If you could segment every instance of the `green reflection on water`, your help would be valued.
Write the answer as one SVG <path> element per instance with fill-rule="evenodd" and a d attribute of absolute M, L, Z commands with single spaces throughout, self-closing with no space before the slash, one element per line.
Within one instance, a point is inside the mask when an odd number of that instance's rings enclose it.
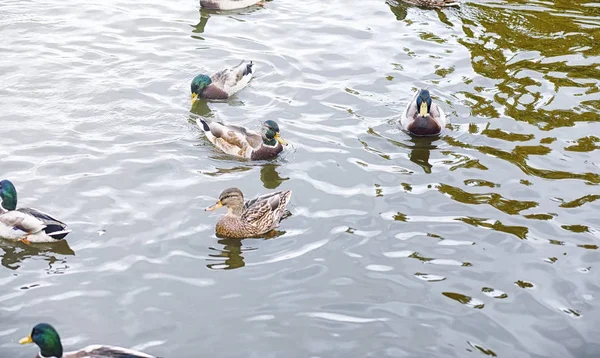
<path fill-rule="evenodd" d="M 17 243 L 4 240 L 0 240 L 0 249 L 4 251 L 4 255 L 0 255 L 0 263 L 5 267 L 12 270 L 15 270 L 19 268 L 21 263 L 22 262 L 32 257 L 44 257 L 49 264 L 49 270 L 58 273 L 63 269 L 52 266 L 57 262 L 62 264 L 66 264 L 66 259 L 57 257 L 58 256 L 75 256 L 74 252 L 70 247 L 67 241 L 63 240 L 56 243 L 42 244 L 36 244 L 26 245 L 19 242 Z"/>
<path fill-rule="evenodd" d="M 290 178 L 282 178 L 276 170 L 280 165 L 274 164 L 265 164 L 261 167 L 260 174 L 260 178 L 263 183 L 264 187 L 268 189 L 276 189 L 280 184 L 289 179 Z"/>
<path fill-rule="evenodd" d="M 581 88 L 580 95 L 599 92 L 598 83 L 600 72 L 594 57 L 600 55 L 600 47 L 596 45 L 600 39 L 597 8 L 587 7 L 580 2 L 563 2 L 559 8 L 546 11 L 531 7 L 498 8 L 470 2 L 469 16 L 462 18 L 465 37 L 458 41 L 470 51 L 473 69 L 481 75 L 498 81 L 494 89 L 494 101 L 502 106 L 506 116 L 537 126 L 544 131 L 562 127 L 572 127 L 578 122 L 600 121 L 598 101 L 581 101 L 581 105 L 567 109 L 545 109 L 556 100 L 556 95 L 548 96 L 544 86 L 551 86 L 557 93 L 562 88 Z M 472 114 L 495 118 L 500 116 L 488 98 L 478 97 L 472 108 Z M 569 63 L 567 54 L 574 54 L 577 63 Z M 586 15 L 564 16 L 565 11 Z"/>

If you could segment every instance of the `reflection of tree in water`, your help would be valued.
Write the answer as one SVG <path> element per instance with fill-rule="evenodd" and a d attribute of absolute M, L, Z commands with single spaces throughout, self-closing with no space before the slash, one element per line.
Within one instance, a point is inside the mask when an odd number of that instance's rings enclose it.
<path fill-rule="evenodd" d="M 55 255 L 71 256 L 75 254 L 66 241 L 62 241 L 52 244 L 38 244 L 26 245 L 19 243 L 0 241 L 0 247 L 5 253 L 0 257 L 0 263 L 5 267 L 12 270 L 17 270 L 26 259 L 37 257 L 44 257 L 49 264 L 49 270 L 53 273 L 59 273 L 63 271 L 67 268 L 65 258 L 56 257 Z M 56 263 L 65 265 L 61 267 L 54 266 Z"/>
<path fill-rule="evenodd" d="M 402 2 L 403 1 L 395 0 L 386 0 L 386 4 L 390 7 L 390 9 L 394 14 L 395 15 L 397 20 L 403 20 L 406 18 L 407 14 L 407 4 Z"/>
<path fill-rule="evenodd" d="M 198 100 L 194 102 L 190 109 L 190 112 L 203 118 L 211 118 L 213 117 L 213 113 L 211 111 L 207 100 L 201 98 L 201 99 Z M 196 124 L 196 117 L 192 116 L 191 115 L 189 119 L 190 123 Z M 190 79 L 191 83 L 192 79 Z M 190 93 L 192 92 L 187 92 Z"/>
<path fill-rule="evenodd" d="M 261 180 L 263 183 L 265 188 L 270 189 L 275 189 L 284 181 L 290 178 L 281 178 L 278 173 L 276 169 L 279 165 L 275 164 L 266 164 L 262 166 L 260 176 Z"/>
<path fill-rule="evenodd" d="M 472 2 L 462 20 L 465 37 L 459 41 L 469 50 L 474 71 L 490 79 L 496 80 L 493 99 L 488 99 L 475 93 L 465 94 L 472 102 L 472 114 L 490 117 L 500 117 L 492 102 L 502 104 L 508 116 L 537 126 L 544 130 L 573 126 L 576 122 L 599 121 L 600 102 L 585 100 L 584 94 L 598 91 L 597 79 L 600 75 L 593 58 L 600 54 L 600 34 L 597 30 L 598 20 L 586 16 L 598 11 L 585 6 L 579 2 L 561 2 L 559 11 L 522 6 L 505 8 L 488 6 Z M 561 95 L 561 87 L 578 88 L 582 90 L 569 90 L 569 94 Z M 573 91 L 581 95 L 577 101 L 572 101 Z M 564 16 L 564 12 L 571 12 L 575 16 Z M 590 26 L 590 22 L 594 22 L 597 26 Z M 556 109 L 546 109 L 549 105 Z"/>

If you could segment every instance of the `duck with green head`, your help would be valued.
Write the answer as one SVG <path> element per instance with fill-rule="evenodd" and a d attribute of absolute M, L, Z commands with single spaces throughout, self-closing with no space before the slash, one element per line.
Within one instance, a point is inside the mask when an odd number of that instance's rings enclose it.
<path fill-rule="evenodd" d="M 204 210 L 211 211 L 224 206 L 227 207 L 227 213 L 216 223 L 216 234 L 221 237 L 226 237 L 235 239 L 239 239 L 260 236 L 278 227 L 280 222 L 286 213 L 285 209 L 292 195 L 292 191 L 282 191 L 265 194 L 244 203 L 244 196 L 240 189 L 236 188 L 230 188 L 225 190 L 220 194 L 219 199 L 215 204 L 210 206 Z"/>
<path fill-rule="evenodd" d="M 227 125 L 217 122 L 211 122 L 207 120 L 198 118 L 196 121 L 198 125 L 205 133 L 208 140 L 225 153 L 239 157 L 255 160 L 264 160 L 273 158 L 283 151 L 283 145 L 288 145 L 280 135 L 280 130 L 278 124 L 272 120 L 268 120 L 263 123 L 261 134 L 251 131 L 245 127 L 233 125 Z"/>
<path fill-rule="evenodd" d="M 64 239 L 71 230 L 68 229 L 66 224 L 54 218 L 47 214 L 32 208 L 16 208 L 17 204 L 17 194 L 15 186 L 8 180 L 2 180 L 0 183 L 0 238 L 9 240 L 20 241 L 26 244 L 35 243 L 48 243 L 57 242 Z"/>
<path fill-rule="evenodd" d="M 157 358 L 157 357 L 141 352 L 129 349 L 118 347 L 102 345 L 91 345 L 77 351 L 68 352 L 64 353 L 60 337 L 54 327 L 46 323 L 38 323 L 32 330 L 30 335 L 20 340 L 19 344 L 27 344 L 34 343 L 41 349 L 35 358 Z"/>
<path fill-rule="evenodd" d="M 437 104 L 432 101 L 429 91 L 425 89 L 421 89 L 408 104 L 400 119 L 400 123 L 403 128 L 410 133 L 416 136 L 431 136 L 440 134 L 442 129 L 446 126 L 446 117 L 444 112 Z"/>
<path fill-rule="evenodd" d="M 191 82 L 191 97 L 192 105 L 200 98 L 220 100 L 227 99 L 247 86 L 253 76 L 255 64 L 251 61 L 242 61 L 239 65 L 219 71 L 211 76 L 204 74 L 197 75 Z"/>

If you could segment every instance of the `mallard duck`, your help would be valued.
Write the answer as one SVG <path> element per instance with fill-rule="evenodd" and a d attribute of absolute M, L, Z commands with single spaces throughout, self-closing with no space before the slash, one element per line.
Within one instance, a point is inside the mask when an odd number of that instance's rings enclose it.
<path fill-rule="evenodd" d="M 220 236 L 239 239 L 240 238 L 255 237 L 266 233 L 279 226 L 279 224 L 285 212 L 285 208 L 291 197 L 292 191 L 282 191 L 265 194 L 244 203 L 243 193 L 237 188 L 230 188 L 225 190 L 220 194 L 219 199 L 215 204 L 206 208 L 205 211 L 211 211 L 226 205 L 228 212 L 216 223 L 216 234 Z"/>
<path fill-rule="evenodd" d="M 228 154 L 253 160 L 264 160 L 273 158 L 279 154 L 283 149 L 283 145 L 287 145 L 284 139 L 280 136 L 278 124 L 274 121 L 268 120 L 263 123 L 261 134 L 258 134 L 249 130 L 242 126 L 228 125 L 216 122 L 210 122 L 206 120 L 198 118 L 196 121 L 198 125 L 205 133 L 209 141 L 224 152 Z"/>
<path fill-rule="evenodd" d="M 56 242 L 64 239 L 71 230 L 68 230 L 66 224 L 54 218 L 47 214 L 31 208 L 22 208 L 16 209 L 17 203 L 17 194 L 14 184 L 8 180 L 2 180 L 0 183 L 0 198 L 2 201 L 0 205 L 0 238 L 11 240 L 19 240 L 26 244 L 35 243 L 45 243 Z"/>
<path fill-rule="evenodd" d="M 425 89 L 421 89 L 408 104 L 400 119 L 400 123 L 403 128 L 412 134 L 419 136 L 429 136 L 439 134 L 446 124 L 446 117 L 442 109 L 434 102 L 433 104 L 429 91 Z"/>
<path fill-rule="evenodd" d="M 63 349 L 60 337 L 55 329 L 50 324 L 44 323 L 38 323 L 32 330 L 31 334 L 18 342 L 21 344 L 27 344 L 34 343 L 39 347 L 40 351 L 35 358 L 137 358 L 158 358 L 145 353 L 125 348 L 102 345 L 91 345 L 77 351 L 63 353 Z"/>
<path fill-rule="evenodd" d="M 253 69 L 255 65 L 252 61 L 246 62 L 242 60 L 240 64 L 236 66 L 224 69 L 210 76 L 203 74 L 198 75 L 191 81 L 191 94 L 192 106 L 198 98 L 215 99 L 226 99 L 247 86 L 253 76 Z"/>
<path fill-rule="evenodd" d="M 258 5 L 263 6 L 265 2 L 257 0 L 200 0 L 200 5 L 205 8 L 209 9 L 224 10 L 229 10 L 238 9 L 254 5 Z"/>
<path fill-rule="evenodd" d="M 451 6 L 458 6 L 459 2 L 456 0 L 401 0 L 404 1 L 404 2 L 419 6 L 426 7 L 435 8 Z"/>

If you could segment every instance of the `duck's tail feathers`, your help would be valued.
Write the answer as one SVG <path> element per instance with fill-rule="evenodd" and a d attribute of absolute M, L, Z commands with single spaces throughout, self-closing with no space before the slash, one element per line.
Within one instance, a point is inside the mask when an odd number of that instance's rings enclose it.
<path fill-rule="evenodd" d="M 293 191 L 289 190 L 285 192 L 284 197 L 285 198 L 284 205 L 286 205 L 287 207 L 287 205 L 290 201 L 291 200 L 292 192 Z"/>
<path fill-rule="evenodd" d="M 456 0 L 445 0 L 445 2 L 443 6 L 460 6 L 460 2 Z"/>
<path fill-rule="evenodd" d="M 285 209 L 283 213 L 279 219 L 279 222 L 281 222 L 291 216 L 292 216 L 292 214 L 289 210 Z"/>
<path fill-rule="evenodd" d="M 207 122 L 207 121 L 204 120 L 200 118 L 197 118 L 196 121 L 197 125 L 206 132 L 210 132 L 210 128 Z"/>
<path fill-rule="evenodd" d="M 283 192 L 282 195 L 284 199 L 283 203 L 284 207 L 289 202 L 292 195 L 292 191 L 290 190 Z"/>
<path fill-rule="evenodd" d="M 281 192 L 279 196 L 279 205 L 277 209 L 276 220 L 277 223 L 282 222 L 280 221 L 291 214 L 287 209 L 286 211 L 286 207 L 289 202 L 291 198 L 292 193 L 291 189 L 287 191 Z M 290 214 L 286 216 L 286 212 Z"/>
<path fill-rule="evenodd" d="M 246 62 L 242 60 L 240 67 L 242 67 L 242 72 L 243 76 L 252 75 L 253 73 L 253 69 L 255 65 L 254 65 L 253 61 L 249 61 L 249 63 L 244 63 Z"/>
<path fill-rule="evenodd" d="M 58 241 L 64 239 L 72 230 L 68 229 L 64 229 L 64 228 L 57 225 L 48 225 L 44 230 L 47 235 Z M 57 230 L 58 228 L 58 231 L 54 231 Z"/>
<path fill-rule="evenodd" d="M 236 75 L 235 80 L 229 83 L 231 87 L 226 91 L 230 94 L 237 93 L 248 85 L 253 76 L 255 68 L 255 64 L 251 61 L 242 61 L 234 70 Z"/>

